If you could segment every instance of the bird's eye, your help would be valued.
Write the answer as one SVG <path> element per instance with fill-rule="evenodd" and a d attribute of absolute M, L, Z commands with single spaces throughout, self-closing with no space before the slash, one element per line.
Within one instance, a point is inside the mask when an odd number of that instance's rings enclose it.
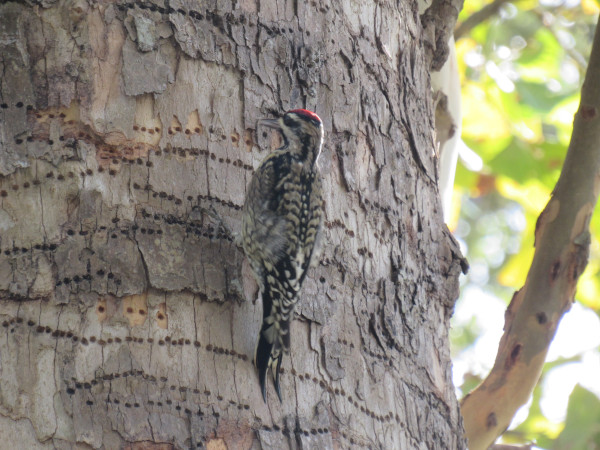
<path fill-rule="evenodd" d="M 289 127 L 293 127 L 297 126 L 297 122 L 288 115 L 285 115 L 283 119 L 284 124 Z"/>

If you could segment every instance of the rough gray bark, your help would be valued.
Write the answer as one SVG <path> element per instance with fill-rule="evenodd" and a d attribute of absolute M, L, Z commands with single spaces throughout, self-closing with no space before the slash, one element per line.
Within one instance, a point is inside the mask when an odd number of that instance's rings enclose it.
<path fill-rule="evenodd" d="M 109 449 L 127 445 L 159 448 L 299 448 L 463 448 L 462 425 L 451 379 L 448 328 L 462 259 L 443 222 L 436 186 L 432 106 L 428 72 L 437 38 L 430 28 L 441 18 L 429 13 L 426 34 L 412 2 L 348 2 L 238 1 L 100 2 L 43 0 L 0 4 L 0 323 L 0 432 L 39 447 L 74 448 L 76 444 Z M 246 187 L 253 170 L 278 141 L 276 136 L 256 128 L 256 119 L 302 106 L 316 111 L 325 122 L 326 144 L 320 161 L 326 201 L 322 260 L 305 281 L 298 318 L 292 326 L 292 354 L 283 361 L 281 405 L 269 384 L 269 404 L 263 404 L 251 360 L 262 311 L 242 273 L 243 252 L 234 244 Z"/>

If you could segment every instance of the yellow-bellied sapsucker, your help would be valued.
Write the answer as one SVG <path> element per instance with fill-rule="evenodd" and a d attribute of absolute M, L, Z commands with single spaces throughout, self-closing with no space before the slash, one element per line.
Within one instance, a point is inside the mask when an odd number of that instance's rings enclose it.
<path fill-rule="evenodd" d="M 298 293 L 314 255 L 315 246 L 322 222 L 322 189 L 317 164 L 323 141 L 323 124 L 315 113 L 302 109 L 287 111 L 280 119 L 262 120 L 263 125 L 281 130 L 284 142 L 282 146 L 267 156 L 254 174 L 249 185 L 243 210 L 242 223 L 243 248 L 258 282 L 262 296 L 263 310 L 263 320 L 253 362 L 257 367 L 263 398 L 266 402 L 266 375 L 269 368 L 273 369 L 275 389 L 281 402 L 279 374 L 283 352 L 288 352 L 290 345 L 290 326 Z"/>

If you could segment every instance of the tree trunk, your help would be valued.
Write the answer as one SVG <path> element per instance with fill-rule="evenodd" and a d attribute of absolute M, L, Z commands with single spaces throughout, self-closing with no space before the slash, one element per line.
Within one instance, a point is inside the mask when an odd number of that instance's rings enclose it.
<path fill-rule="evenodd" d="M 435 42 L 445 42 L 456 17 L 441 11 L 422 20 L 411 2 L 372 2 L 214 1 L 99 2 L 43 0 L 0 4 L 1 87 L 0 96 L 0 432 L 5 442 L 36 448 L 199 448 L 465 448 L 462 424 L 451 378 L 448 329 L 463 258 L 443 223 L 437 190 L 429 70 L 440 58 Z M 262 400 L 252 359 L 263 310 L 243 265 L 244 255 L 236 242 L 246 187 L 255 167 L 278 143 L 278 135 L 256 127 L 257 119 L 276 115 L 299 106 L 316 111 L 324 121 L 326 142 L 320 161 L 326 207 L 321 260 L 304 284 L 291 334 L 291 353 L 283 358 L 281 404 L 269 380 L 266 405 Z"/>

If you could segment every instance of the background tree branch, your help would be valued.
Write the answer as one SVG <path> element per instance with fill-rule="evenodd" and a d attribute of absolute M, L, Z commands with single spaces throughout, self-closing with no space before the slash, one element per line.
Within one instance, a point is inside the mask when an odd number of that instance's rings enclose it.
<path fill-rule="evenodd" d="M 498 13 L 498 12 L 502 6 L 510 0 L 496 0 L 480 9 L 480 10 L 473 14 L 466 20 L 455 28 L 454 35 L 456 41 L 470 32 L 476 26 Z"/>
<path fill-rule="evenodd" d="M 536 228 L 536 249 L 533 261 L 524 286 L 514 296 L 505 314 L 505 327 L 494 366 L 487 378 L 462 401 L 462 412 L 470 449 L 486 449 L 508 426 L 518 408 L 526 402 L 539 378 L 548 350 L 561 318 L 573 302 L 577 282 L 587 263 L 590 243 L 589 222 L 600 191 L 600 86 L 596 81 L 600 75 L 600 34 L 597 26 L 585 81 L 582 88 L 580 107 L 575 117 L 571 141 L 561 175 L 550 200 L 540 216 Z"/>

